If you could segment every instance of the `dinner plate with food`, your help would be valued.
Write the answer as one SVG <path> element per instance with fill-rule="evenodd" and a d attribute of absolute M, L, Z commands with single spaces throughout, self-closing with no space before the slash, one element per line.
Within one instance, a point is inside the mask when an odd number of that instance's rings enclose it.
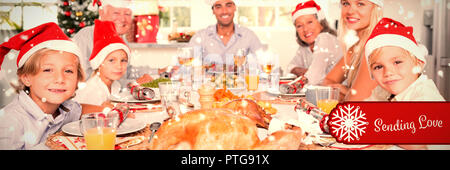
<path fill-rule="evenodd" d="M 124 91 L 118 94 L 114 94 L 109 97 L 110 100 L 114 102 L 127 103 L 139 103 L 156 102 L 160 101 L 160 94 L 159 87 L 158 83 L 163 82 L 171 81 L 170 79 L 164 78 L 158 78 L 147 83 L 141 84 L 134 82 L 128 84 Z"/>
<path fill-rule="evenodd" d="M 297 78 L 297 76 L 293 74 L 289 73 L 288 75 L 280 77 L 279 79 L 282 80 L 293 80 Z"/>
<path fill-rule="evenodd" d="M 161 98 L 159 94 L 159 89 L 157 88 L 149 88 L 152 89 L 155 94 L 153 98 L 145 98 L 139 99 L 135 97 L 130 93 L 124 93 L 116 95 L 111 95 L 109 98 L 111 101 L 121 103 L 144 103 L 159 102 Z"/>
<path fill-rule="evenodd" d="M 270 94 L 284 97 L 304 97 L 306 96 L 305 91 L 306 93 L 306 89 L 302 89 L 299 91 L 295 93 L 291 94 L 284 94 L 279 91 L 279 89 L 269 88 L 268 90 L 267 88 L 267 92 Z"/>

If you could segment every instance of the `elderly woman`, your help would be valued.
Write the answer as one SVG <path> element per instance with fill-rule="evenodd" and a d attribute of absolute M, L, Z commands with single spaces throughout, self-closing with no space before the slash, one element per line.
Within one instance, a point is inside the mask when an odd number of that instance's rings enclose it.
<path fill-rule="evenodd" d="M 330 28 L 321 10 L 320 6 L 311 0 L 303 3 L 299 3 L 296 8 L 292 13 L 292 17 L 296 31 L 297 42 L 300 46 L 297 51 L 295 56 L 288 65 L 288 70 L 289 72 L 298 76 L 305 76 L 308 80 L 309 84 L 315 85 L 320 84 L 327 74 L 342 57 L 343 55 L 343 51 L 340 46 L 336 36 L 336 32 Z"/>

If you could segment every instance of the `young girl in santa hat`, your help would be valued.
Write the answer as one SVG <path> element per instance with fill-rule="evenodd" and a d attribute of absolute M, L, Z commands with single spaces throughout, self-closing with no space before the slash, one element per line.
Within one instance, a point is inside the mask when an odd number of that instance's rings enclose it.
<path fill-rule="evenodd" d="M 84 73 L 81 68 L 79 59 L 80 51 L 76 44 L 71 41 L 55 23 L 47 23 L 16 35 L 4 43 L 0 45 L 0 66 L 6 54 L 12 49 L 20 51 L 17 57 L 17 73 L 19 80 L 19 84 L 16 88 L 19 94 L 12 102 L 0 110 L 0 149 L 49 149 L 45 146 L 45 142 L 48 136 L 58 131 L 63 125 L 73 121 L 79 120 L 81 113 L 81 106 L 76 102 L 70 99 L 74 96 L 78 82 L 84 80 Z"/>
<path fill-rule="evenodd" d="M 432 80 L 427 78 L 427 76 L 422 74 L 426 60 L 427 51 L 425 47 L 417 43 L 413 35 L 413 28 L 404 26 L 402 23 L 388 18 L 383 18 L 374 29 L 365 46 L 365 55 L 368 63 L 370 75 L 374 78 L 378 85 L 372 92 L 372 96 L 365 100 L 370 101 L 446 101 L 440 94 L 438 89 Z M 426 145 L 398 145 L 406 149 L 427 149 Z M 434 146 L 430 145 L 430 147 L 443 147 L 436 145 Z"/>
<path fill-rule="evenodd" d="M 75 100 L 83 105 L 83 112 L 94 112 L 101 111 L 106 106 L 113 107 L 109 102 L 110 95 L 120 95 L 121 87 L 120 82 L 116 82 L 126 73 L 128 61 L 130 54 L 129 48 L 116 32 L 114 22 L 95 20 L 94 41 L 94 47 L 90 59 L 90 64 L 94 71 L 83 87 L 77 90 Z"/>
<path fill-rule="evenodd" d="M 367 62 L 360 62 L 364 60 L 364 45 L 374 27 L 383 16 L 382 12 L 383 4 L 383 0 L 341 0 L 341 16 L 338 29 L 338 38 L 342 44 L 342 48 L 347 50 L 344 56 L 326 76 L 322 84 L 340 88 L 341 99 L 347 101 L 354 101 L 363 100 L 369 96 L 370 96 L 372 89 L 376 87 L 375 81 L 371 80 L 370 76 L 367 70 Z"/>

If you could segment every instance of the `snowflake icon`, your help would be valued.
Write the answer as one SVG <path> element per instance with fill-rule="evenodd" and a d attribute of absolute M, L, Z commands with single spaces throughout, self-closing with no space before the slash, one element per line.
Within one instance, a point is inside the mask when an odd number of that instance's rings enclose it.
<path fill-rule="evenodd" d="M 366 120 L 365 113 L 361 110 L 359 106 L 356 107 L 350 104 L 346 105 L 339 105 L 337 110 L 336 108 L 330 115 L 330 118 L 328 123 L 330 128 L 330 132 L 332 136 L 336 137 L 338 142 L 349 143 L 353 141 L 358 141 L 362 135 L 366 132 L 367 125 L 369 124 Z"/>

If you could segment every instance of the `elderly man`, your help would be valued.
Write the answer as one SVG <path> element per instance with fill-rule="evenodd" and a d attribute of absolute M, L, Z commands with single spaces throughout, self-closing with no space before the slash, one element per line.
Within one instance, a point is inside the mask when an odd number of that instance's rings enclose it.
<path fill-rule="evenodd" d="M 102 5 L 99 9 L 99 19 L 105 21 L 110 21 L 114 22 L 118 34 L 123 38 L 126 32 L 131 28 L 132 20 L 132 12 L 128 5 L 130 4 L 122 0 L 102 0 Z M 75 34 L 72 40 L 75 41 L 82 51 L 83 55 L 81 61 L 82 67 L 83 67 L 87 77 L 90 77 L 90 75 L 93 71 L 89 63 L 89 58 L 91 54 L 93 47 L 94 25 L 83 28 L 76 34 Z"/>
<path fill-rule="evenodd" d="M 199 31 L 192 37 L 189 43 L 190 46 L 198 49 L 201 48 L 203 59 L 219 58 L 223 61 L 232 61 L 229 56 L 232 56 L 238 52 L 238 50 L 243 50 L 244 55 L 250 53 L 254 53 L 263 46 L 254 32 L 245 27 L 235 24 L 233 20 L 236 10 L 236 6 L 233 0 L 211 0 L 210 3 L 212 6 L 212 11 L 217 20 L 217 23 Z"/>
<path fill-rule="evenodd" d="M 105 21 L 110 21 L 114 22 L 117 32 L 122 38 L 126 42 L 125 34 L 129 31 L 132 25 L 133 21 L 132 11 L 130 8 L 132 4 L 132 0 L 103 0 L 98 12 L 99 12 L 99 19 Z M 84 70 L 88 79 L 94 71 L 91 67 L 89 62 L 89 58 L 91 54 L 93 48 L 93 44 L 94 30 L 95 25 L 94 25 L 83 28 L 76 34 L 75 34 L 72 40 L 75 41 L 80 48 L 82 52 L 81 63 Z M 126 87 L 126 84 L 131 80 L 138 80 L 138 83 L 143 83 L 153 80 L 148 74 L 141 74 L 144 73 L 157 74 L 163 70 L 154 69 L 147 67 L 132 67 L 129 64 L 127 70 L 127 75 L 122 77 L 123 78 L 119 81 L 122 87 Z"/>

